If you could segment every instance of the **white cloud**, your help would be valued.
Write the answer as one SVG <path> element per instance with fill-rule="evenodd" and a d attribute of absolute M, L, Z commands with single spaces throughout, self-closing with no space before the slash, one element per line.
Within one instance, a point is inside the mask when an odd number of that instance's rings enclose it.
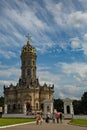
<path fill-rule="evenodd" d="M 51 0 L 50 2 L 46 1 L 44 2 L 46 2 L 46 6 L 50 13 L 52 14 L 55 21 L 58 25 L 63 26 L 65 23 L 65 18 L 64 20 L 65 15 L 66 14 L 62 12 L 63 6 L 63 4 L 61 2 L 57 4 L 54 4 Z"/>
<path fill-rule="evenodd" d="M 87 19 L 87 13 L 86 12 L 78 11 L 76 12 L 74 12 L 69 15 L 68 16 L 68 24 L 72 26 L 73 27 L 79 28 L 84 27 L 86 27 L 87 25 L 86 23 Z"/>
<path fill-rule="evenodd" d="M 26 3 L 25 2 L 15 1 L 15 2 L 19 8 L 12 8 L 12 6 L 6 2 L 5 3 L 5 7 L 3 11 L 2 10 L 2 14 L 0 22 L 1 27 L 3 27 L 4 31 L 5 29 L 7 33 L 6 36 L 3 34 L 0 35 L 2 37 L 0 37 L 3 44 L 2 45 L 2 46 L 7 45 L 5 46 L 12 48 L 10 47 L 15 46 L 19 47 L 19 45 L 24 43 L 24 39 L 22 32 L 25 33 L 23 32 L 28 32 L 29 30 L 29 33 L 33 34 L 32 40 L 34 44 L 40 45 L 39 51 L 44 53 L 44 51 L 45 53 L 47 48 L 51 48 L 53 45 L 53 44 L 50 38 L 43 32 L 48 31 L 50 32 L 50 28 L 48 24 L 38 17 L 37 16 L 38 11 L 37 8 L 39 8 L 39 11 L 43 12 L 43 11 L 45 12 L 43 8 L 42 8 L 38 6 L 40 5 L 36 4 L 37 7 L 33 8 Z M 34 5 L 35 7 L 35 3 L 34 1 Z M 42 17 L 44 18 L 44 14 Z M 9 27 L 9 31 L 8 29 Z"/>
<path fill-rule="evenodd" d="M 3 94 L 3 88 L 4 84 L 5 86 L 9 86 L 12 82 L 13 85 L 16 85 L 21 74 L 20 71 L 21 70 L 17 68 L 17 65 L 12 66 L 8 65 L 1 64 L 3 63 L 1 61 L 0 64 L 0 96 L 4 95 Z"/>
<path fill-rule="evenodd" d="M 45 83 L 50 84 L 54 84 L 58 82 L 61 78 L 59 75 L 51 73 L 51 72 L 45 70 L 43 71 L 38 71 L 37 74 L 39 78 L 41 83 L 44 84 Z"/>
<path fill-rule="evenodd" d="M 19 69 L 15 67 L 4 65 L 3 66 L 1 62 L 0 64 L 0 69 L 1 67 L 0 74 L 0 96 L 4 95 L 3 94 L 3 86 L 5 85 L 7 87 L 12 83 L 14 85 L 16 85 L 20 76 L 20 69 Z M 15 64 L 14 66 L 16 66 Z"/>
<path fill-rule="evenodd" d="M 72 38 L 70 39 L 71 43 L 71 48 L 74 49 L 78 49 L 82 48 L 81 42 L 79 38 L 77 37 Z"/>
<path fill-rule="evenodd" d="M 48 50 L 53 48 L 57 45 L 56 44 L 52 42 L 48 43 L 50 42 L 41 42 L 41 43 L 37 45 L 36 50 L 40 52 L 40 53 L 44 53 L 48 52 Z"/>
<path fill-rule="evenodd" d="M 87 87 L 83 87 L 85 88 L 81 87 L 83 88 L 77 86 L 75 85 L 63 85 L 65 86 L 61 86 L 57 88 L 56 89 L 57 95 L 62 99 L 69 97 L 69 98 L 73 99 L 77 99 L 81 98 L 82 94 L 83 96 L 84 91 L 86 91 Z"/>
<path fill-rule="evenodd" d="M 83 38 L 86 42 L 87 40 L 87 34 L 86 32 L 83 36 Z"/>
<path fill-rule="evenodd" d="M 44 71 L 51 69 L 51 67 L 49 66 L 45 66 L 45 63 L 44 65 L 38 66 L 37 71 L 43 71 L 46 70 Z"/>
<path fill-rule="evenodd" d="M 87 0 L 79 0 L 80 4 L 83 9 L 87 11 Z"/>
<path fill-rule="evenodd" d="M 36 13 L 36 10 L 32 10 L 34 9 L 30 7 L 29 9 L 29 6 L 25 3 L 17 1 L 17 5 L 20 7 L 21 6 L 23 6 L 23 11 L 22 9 L 16 10 L 13 8 L 9 9 L 11 8 L 5 8 L 4 12 L 7 17 L 8 17 L 9 20 L 8 23 L 9 21 L 13 23 L 13 26 L 15 26 L 15 22 L 17 24 L 16 27 L 17 25 L 22 27 L 23 28 L 27 30 L 30 30 L 32 33 L 32 29 L 33 31 L 42 29 L 43 31 L 46 27 L 47 30 L 48 27 L 46 23 L 39 19 L 36 15 L 37 11 Z"/>
<path fill-rule="evenodd" d="M 0 49 L 0 55 L 1 55 L 7 59 L 14 58 L 18 57 L 17 56 L 17 54 L 11 51 L 8 51 L 8 53 L 5 52 L 7 51 Z"/>
<path fill-rule="evenodd" d="M 76 10 L 74 3 L 73 4 L 70 0 L 69 2 L 69 6 L 66 8 L 65 4 L 68 4 L 64 2 L 62 2 L 62 1 L 58 3 L 54 3 L 53 1 L 47 2 L 49 1 L 44 1 L 46 2 L 46 6 L 49 11 L 53 16 L 55 21 L 59 26 L 59 27 L 63 28 L 63 30 L 68 28 L 68 30 L 70 29 L 77 28 L 75 29 L 80 28 L 84 28 L 84 30 L 86 26 L 87 28 L 86 20 L 87 22 L 87 12 L 80 10 L 81 11 Z"/>
<path fill-rule="evenodd" d="M 57 41 L 58 36 L 55 31 L 56 29 L 58 33 L 59 32 L 61 27 L 64 30 L 68 28 L 68 30 L 73 28 L 73 27 L 77 28 L 78 27 L 84 27 L 86 26 L 87 16 L 87 12 L 77 11 L 74 8 L 74 6 L 72 6 L 71 10 L 67 9 L 66 8 L 63 2 L 55 3 L 52 1 L 45 1 L 46 5 L 46 7 L 52 15 L 56 23 L 57 23 L 58 27 L 54 26 L 51 25 L 53 24 L 49 24 L 49 20 L 50 20 L 47 16 L 47 15 L 44 16 L 44 12 L 46 14 L 46 11 L 41 7 L 38 6 L 40 5 L 36 3 L 38 2 L 34 2 L 33 5 L 36 8 L 32 8 L 32 6 L 25 3 L 26 2 L 15 1 L 15 2 L 19 8 L 12 8 L 12 6 L 6 2 L 5 3 L 5 9 L 4 9 L 2 14 L 4 17 L 1 16 L 0 25 L 6 30 L 12 30 L 12 31 L 8 33 L 8 38 L 6 39 L 5 35 L 1 36 L 1 40 L 5 43 L 4 44 L 11 47 L 12 44 L 16 46 L 20 46 L 19 45 L 22 41 L 22 45 L 24 41 L 24 37 L 19 33 L 25 30 L 26 32 L 28 31 L 33 35 L 32 39 L 34 44 L 38 44 L 37 45 L 38 50 L 42 53 L 44 53 L 46 52 L 48 48 L 52 48 L 54 44 L 53 44 L 51 39 L 47 34 L 46 36 L 45 32 L 50 32 L 55 33 L 56 39 Z M 77 41 L 73 40 L 71 45 L 74 49 L 79 47 L 81 45 L 79 41 Z M 41 13 L 42 17 L 41 20 L 38 16 L 37 18 L 38 8 Z M 64 47 L 62 43 L 61 46 L 64 50 Z M 20 43 L 16 41 L 19 39 L 20 39 Z M 70 6 L 72 5 L 71 1 L 70 3 L 69 2 Z M 84 51 L 85 53 L 83 54 L 86 54 L 86 51 Z M 84 46 L 83 49 L 84 50 L 85 50 Z M 45 21 L 43 20 L 44 18 L 45 20 Z M 14 40 L 13 38 L 14 36 Z M 45 18 L 46 17 L 48 18 Z"/>
<path fill-rule="evenodd" d="M 84 55 L 86 55 L 87 57 L 87 43 L 85 41 L 83 44 L 83 49 Z"/>
<path fill-rule="evenodd" d="M 8 66 L 0 64 L 0 69 L 1 67 L 0 74 L 0 78 L 3 79 L 1 78 L 8 79 L 14 79 L 14 81 L 18 80 L 18 79 L 20 76 L 20 72 L 21 70 L 17 68 L 16 68 L 15 64 L 12 68 L 12 66 Z"/>
<path fill-rule="evenodd" d="M 70 42 L 69 46 L 71 47 L 73 51 L 83 51 L 83 54 L 87 56 L 87 33 L 86 33 L 80 37 L 74 37 L 70 39 Z M 68 47 L 68 44 L 67 45 Z"/>
<path fill-rule="evenodd" d="M 61 68 L 62 72 L 68 75 L 72 75 L 71 74 L 75 75 L 79 78 L 81 79 L 78 79 L 82 81 L 85 80 L 87 77 L 87 64 L 85 63 L 80 63 L 74 62 L 76 63 L 67 64 L 69 63 L 59 63 L 61 64 Z"/>
<path fill-rule="evenodd" d="M 2 87 L 3 89 L 4 85 L 7 87 L 11 84 L 16 85 L 17 81 L 16 83 L 14 80 L 0 80 L 0 87 Z"/>
<path fill-rule="evenodd" d="M 38 70 L 38 74 L 39 78 L 41 84 L 47 83 L 48 85 L 50 84 L 54 84 L 55 91 L 54 93 L 54 97 L 59 98 L 65 98 L 67 97 L 75 99 L 79 99 L 82 95 L 87 89 L 86 85 L 87 83 L 86 79 L 87 75 L 87 65 L 84 63 L 70 63 L 72 64 L 64 63 L 59 63 L 57 64 L 55 69 L 60 70 L 59 74 L 57 70 L 57 73 L 53 73 L 49 71 L 49 66 L 48 68 L 46 67 L 45 69 L 45 67 L 41 69 Z"/>

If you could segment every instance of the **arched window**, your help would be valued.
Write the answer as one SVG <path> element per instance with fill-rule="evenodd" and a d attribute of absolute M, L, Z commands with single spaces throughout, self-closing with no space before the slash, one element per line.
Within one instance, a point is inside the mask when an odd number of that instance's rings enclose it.
<path fill-rule="evenodd" d="M 13 104 L 13 110 L 14 112 L 16 108 L 16 104 Z"/>
<path fill-rule="evenodd" d="M 26 103 L 27 112 L 30 112 L 31 111 L 31 107 L 30 103 Z"/>
<path fill-rule="evenodd" d="M 27 74 L 29 77 L 30 73 L 30 69 L 27 69 Z"/>
<path fill-rule="evenodd" d="M 30 65 L 32 63 L 29 61 L 27 61 L 27 65 Z"/>
<path fill-rule="evenodd" d="M 36 109 L 38 109 L 38 103 L 36 103 Z"/>
<path fill-rule="evenodd" d="M 18 105 L 18 109 L 20 110 L 21 109 L 21 105 L 19 103 Z"/>
<path fill-rule="evenodd" d="M 43 102 L 40 107 L 43 111 L 44 106 Z"/>
<path fill-rule="evenodd" d="M 50 108 L 51 107 L 47 106 L 47 112 L 50 112 Z"/>

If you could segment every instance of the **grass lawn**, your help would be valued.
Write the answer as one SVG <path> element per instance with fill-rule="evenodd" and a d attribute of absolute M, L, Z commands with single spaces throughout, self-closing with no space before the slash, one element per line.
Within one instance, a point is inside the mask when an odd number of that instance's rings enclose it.
<path fill-rule="evenodd" d="M 87 119 L 74 119 L 70 121 L 70 123 L 83 126 L 87 126 Z"/>
<path fill-rule="evenodd" d="M 35 121 L 35 119 L 22 118 L 0 118 L 0 126 L 4 126 L 16 124 L 30 122 Z"/>

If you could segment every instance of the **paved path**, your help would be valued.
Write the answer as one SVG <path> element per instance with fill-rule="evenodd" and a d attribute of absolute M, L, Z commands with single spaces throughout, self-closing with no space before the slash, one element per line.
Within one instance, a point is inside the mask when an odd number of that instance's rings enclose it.
<path fill-rule="evenodd" d="M 33 124 L 29 124 L 16 126 L 12 127 L 4 128 L 0 128 L 0 130 L 87 130 L 87 127 L 83 127 L 66 124 L 69 122 L 66 120 L 64 120 L 62 124 L 58 123 L 60 124 L 55 123 L 54 125 L 51 121 L 49 124 L 48 124 L 44 122 L 43 123 L 42 125 L 36 125 L 35 123 Z"/>

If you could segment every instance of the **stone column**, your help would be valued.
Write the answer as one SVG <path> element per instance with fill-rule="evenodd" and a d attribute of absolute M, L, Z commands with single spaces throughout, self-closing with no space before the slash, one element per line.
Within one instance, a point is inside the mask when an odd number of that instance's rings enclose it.
<path fill-rule="evenodd" d="M 44 103 L 44 114 L 47 114 L 47 105 L 48 104 Z"/>
<path fill-rule="evenodd" d="M 5 104 L 4 109 L 4 114 L 7 114 L 7 104 Z"/>
<path fill-rule="evenodd" d="M 51 113 L 53 113 L 53 103 L 50 104 Z"/>
<path fill-rule="evenodd" d="M 23 113 L 26 114 L 26 104 L 24 104 L 23 109 Z"/>
<path fill-rule="evenodd" d="M 67 114 L 66 104 L 64 102 L 64 114 Z"/>
<path fill-rule="evenodd" d="M 74 114 L 74 112 L 72 103 L 71 101 L 70 108 L 70 114 Z"/>

